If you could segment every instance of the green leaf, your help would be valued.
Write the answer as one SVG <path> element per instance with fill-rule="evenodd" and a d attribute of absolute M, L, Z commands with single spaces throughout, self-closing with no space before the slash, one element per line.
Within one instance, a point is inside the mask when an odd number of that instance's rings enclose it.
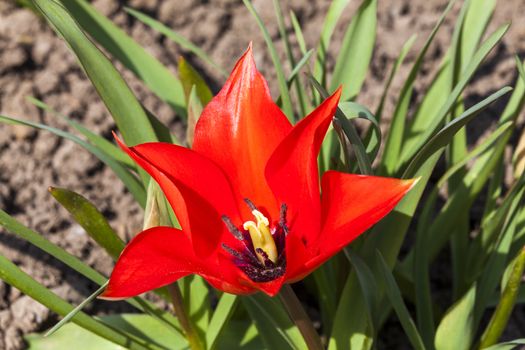
<path fill-rule="evenodd" d="M 307 48 L 303 33 L 299 22 L 293 10 L 290 11 L 290 16 L 296 39 L 300 49 L 304 56 L 307 52 Z"/>
<path fill-rule="evenodd" d="M 275 68 L 280 92 L 283 112 L 293 124 L 294 118 L 294 113 L 283 69 L 280 59 L 272 39 L 264 23 L 254 7 L 250 0 L 243 0 L 243 2 L 256 21 L 261 31 L 268 48 L 272 60 Z"/>
<path fill-rule="evenodd" d="M 525 344 L 525 338 L 521 339 L 518 339 L 503 343 L 497 344 L 484 349 L 485 350 L 509 350 L 516 349 L 517 346 Z"/>
<path fill-rule="evenodd" d="M 42 236 L 34 231 L 24 226 L 10 216 L 4 211 L 0 209 L 0 226 L 13 233 L 61 261 L 68 266 L 91 280 L 99 284 L 103 284 L 106 280 L 102 275 L 66 251 L 50 242 Z"/>
<path fill-rule="evenodd" d="M 288 33 L 284 22 L 284 18 L 279 0 L 273 0 L 273 4 L 279 30 L 280 35 L 283 41 L 285 50 L 289 63 L 291 67 L 296 67 L 296 61 L 293 55 Z M 307 103 L 306 94 L 304 87 L 298 78 L 295 82 L 296 93 L 301 115 L 306 115 L 308 107 Z M 288 90 L 291 86 L 287 84 Z"/>
<path fill-rule="evenodd" d="M 263 341 L 266 345 L 268 349 L 307 349 L 306 345 L 299 331 L 289 318 L 289 317 L 277 300 L 261 294 L 256 294 L 242 299 L 245 308 L 254 322 Z"/>
<path fill-rule="evenodd" d="M 369 141 L 366 147 L 366 152 L 367 158 L 371 163 L 375 159 L 380 147 L 382 140 L 382 133 L 377 119 L 367 108 L 360 104 L 353 102 L 343 102 L 339 104 L 339 107 L 348 120 L 358 118 L 366 120 L 372 124 L 370 129 L 373 136 Z"/>
<path fill-rule="evenodd" d="M 178 68 L 180 79 L 182 83 L 185 95 L 187 100 L 189 100 L 192 89 L 195 87 L 195 92 L 199 99 L 202 105 L 204 106 L 213 98 L 213 94 L 203 78 L 181 55 L 178 62 Z"/>
<path fill-rule="evenodd" d="M 138 179 L 134 176 L 123 166 L 98 148 L 71 134 L 61 130 L 50 127 L 46 125 L 33 122 L 16 119 L 0 115 L 0 122 L 18 125 L 24 125 L 48 131 L 63 138 L 71 140 L 90 152 L 97 157 L 97 158 L 110 167 L 121 180 L 137 201 L 141 206 L 145 206 L 146 196 L 146 191 Z"/>
<path fill-rule="evenodd" d="M 67 350 L 71 349 L 71 345 L 75 344 L 75 350 L 120 350 L 124 348 L 106 340 L 74 324 L 68 324 L 54 334 L 52 337 L 46 337 L 36 334 L 30 334 L 25 337 L 29 344 L 28 350 Z M 101 321 L 115 327 L 134 333 L 140 332 L 148 342 L 157 343 L 158 348 L 166 350 L 169 349 L 178 350 L 187 349 L 188 345 L 184 338 L 180 335 L 166 332 L 160 323 L 148 315 L 130 314 L 102 316 Z"/>
<path fill-rule="evenodd" d="M 507 143 L 512 133 L 513 128 L 511 128 L 498 140 L 497 145 L 480 157 L 467 173 L 463 179 L 464 185 L 463 189 L 458 190 L 451 194 L 447 202 L 435 219 L 433 223 L 429 227 L 428 236 L 433 238 L 433 242 L 429 246 L 427 252 L 430 261 L 432 261 L 448 239 L 458 214 L 469 208 L 484 186 L 487 180 L 493 173 L 495 167 L 499 164 Z M 509 121 L 514 122 L 525 104 L 525 83 L 519 78 L 508 103 L 499 120 L 499 126 Z M 413 252 L 410 252 L 403 262 L 404 266 L 412 264 Z M 390 227 L 395 227 L 396 223 L 390 223 Z"/>
<path fill-rule="evenodd" d="M 338 105 L 335 116 L 337 121 L 354 148 L 360 170 L 362 174 L 372 174 L 372 169 L 370 160 L 367 155 L 365 148 L 360 137 L 359 136 L 355 127 L 348 119 L 346 115 Z M 358 116 L 362 115 L 367 116 L 372 114 L 369 112 L 364 112 L 366 109 L 354 103 L 348 103 L 344 106 L 348 111 L 357 112 Z M 310 75 L 310 80 L 315 89 L 320 93 L 321 97 L 325 99 L 329 97 L 328 93 L 313 76 Z M 326 141 L 329 145 L 330 140 Z M 330 155 L 332 152 L 329 152 Z"/>
<path fill-rule="evenodd" d="M 314 76 L 317 81 L 321 82 L 322 86 L 326 86 L 325 82 L 326 76 L 326 54 L 330 45 L 331 37 L 334 31 L 338 21 L 343 12 L 343 11 L 350 1 L 351 0 L 333 0 L 331 3 L 323 22 L 319 42 L 317 46 L 317 55 L 314 70 Z"/>
<path fill-rule="evenodd" d="M 144 142 L 157 140 L 157 138 L 145 112 L 131 91 L 113 65 L 91 41 L 86 36 L 66 9 L 64 5 L 70 10 L 78 9 L 79 5 L 74 1 L 65 1 L 61 4 L 55 0 L 34 0 L 35 4 L 60 36 L 62 36 L 76 55 L 81 65 L 113 117 L 126 142 L 131 145 Z M 171 86 L 167 91 L 174 91 Z M 117 47 L 113 46 L 109 50 Z"/>
<path fill-rule="evenodd" d="M 474 158 L 488 151 L 497 144 L 498 140 L 512 127 L 512 122 L 507 122 L 501 126 L 495 131 L 482 143 L 469 153 L 462 161 L 457 163 L 449 169 L 440 179 L 425 201 L 425 205 L 419 217 L 418 222 L 415 246 L 413 250 L 415 261 L 413 265 L 413 275 L 418 325 L 422 336 L 428 349 L 433 342 L 435 329 L 429 275 L 429 261 L 426 249 L 431 243 L 428 234 L 428 228 L 431 224 L 432 217 L 435 212 L 435 205 L 440 191 L 450 178 L 456 174 L 470 161 Z"/>
<path fill-rule="evenodd" d="M 482 335 L 480 348 L 486 348 L 496 343 L 501 336 L 506 327 L 512 311 L 516 302 L 521 283 L 522 277 L 525 270 L 525 247 L 523 247 L 516 258 L 511 263 L 512 268 L 510 276 L 506 285 L 502 293 L 500 301 L 497 306 L 487 327 Z"/>
<path fill-rule="evenodd" d="M 166 36 L 166 37 L 197 56 L 211 67 L 215 69 L 224 77 L 228 76 L 227 72 L 214 61 L 201 49 L 179 34 L 175 32 L 165 25 L 151 17 L 143 13 L 128 7 L 125 7 L 126 12 L 128 13 L 153 29 Z"/>
<path fill-rule="evenodd" d="M 424 57 L 443 21 L 455 2 L 455 0 L 451 0 L 437 22 L 418 55 L 402 88 L 397 102 L 390 127 L 389 134 L 386 140 L 385 151 L 382 160 L 383 173 L 388 174 L 394 174 L 399 165 L 399 156 L 401 152 L 405 127 L 407 118 L 408 110 L 413 91 L 414 83 L 419 70 L 423 62 Z"/>
<path fill-rule="evenodd" d="M 420 336 L 412 318 L 409 313 L 407 308 L 402 298 L 401 293 L 393 276 L 388 265 L 379 251 L 377 251 L 377 259 L 385 282 L 386 294 L 392 305 L 411 344 L 414 349 L 423 350 L 425 346 Z M 448 348 L 452 350 L 456 348 Z"/>
<path fill-rule="evenodd" d="M 449 309 L 441 321 L 437 329 L 435 339 L 435 346 L 436 350 L 447 350 L 451 349 L 462 350 L 469 350 L 474 334 L 473 320 L 474 318 L 474 307 L 476 299 L 476 284 L 467 291 L 463 297 L 452 306 Z"/>
<path fill-rule="evenodd" d="M 200 100 L 197 96 L 195 87 L 195 86 L 191 89 L 188 101 L 188 123 L 186 133 L 186 140 L 188 145 L 191 146 L 193 143 L 194 134 L 196 125 L 200 116 L 202 112 L 203 108 L 202 104 Z"/>
<path fill-rule="evenodd" d="M 214 312 L 209 323 L 208 329 L 206 333 L 206 342 L 208 349 L 213 350 L 215 347 L 217 342 L 224 337 L 220 337 L 222 330 L 227 326 L 232 315 L 235 310 L 238 303 L 239 299 L 236 295 L 229 294 L 227 293 L 223 293 L 219 300 Z"/>
<path fill-rule="evenodd" d="M 10 216 L 4 211 L 0 209 L 0 226 L 13 233 L 28 242 L 54 257 L 82 275 L 99 285 L 105 284 L 106 278 L 74 256 L 70 254 L 66 251 L 50 242 L 38 233 L 26 227 Z M 138 309 L 143 311 L 153 316 L 172 328 L 176 328 L 177 322 L 174 317 L 161 311 L 149 302 L 138 298 L 126 299 L 127 302 Z"/>
<path fill-rule="evenodd" d="M 0 279 L 13 286 L 48 308 L 52 311 L 62 316 L 67 315 L 74 307 L 40 284 L 3 256 L 0 254 Z M 139 350 L 152 349 L 143 340 L 138 339 L 106 325 L 94 319 L 83 312 L 79 312 L 73 317 L 72 322 L 89 331 L 114 343 L 130 349 L 135 349 Z"/>
<path fill-rule="evenodd" d="M 128 155 L 114 144 L 103 137 L 94 133 L 79 123 L 61 114 L 42 101 L 32 96 L 25 97 L 29 102 L 42 109 L 64 120 L 71 126 L 85 136 L 88 140 L 90 142 L 104 152 L 109 156 L 131 168 L 135 168 L 135 164 Z"/>
<path fill-rule="evenodd" d="M 502 96 L 512 90 L 510 87 L 504 87 L 491 95 L 487 98 L 473 106 L 466 111 L 460 116 L 449 123 L 429 140 L 413 158 L 403 175 L 403 178 L 408 178 L 412 177 L 423 163 L 432 155 L 449 144 L 456 133 L 489 105 Z"/>
<path fill-rule="evenodd" d="M 380 325 L 379 320 L 379 301 L 378 288 L 374 276 L 372 272 L 365 262 L 355 253 L 349 248 L 345 248 L 344 252 L 356 272 L 362 292 L 363 298 L 366 304 L 367 310 L 367 317 L 370 323 L 370 326 L 374 342 Z"/>
<path fill-rule="evenodd" d="M 262 341 L 255 325 L 252 323 L 234 320 L 229 322 L 226 326 L 223 335 L 217 341 L 216 349 L 220 349 L 256 350 L 269 350 Z"/>
<path fill-rule="evenodd" d="M 51 194 L 73 217 L 99 245 L 105 249 L 112 258 L 116 260 L 119 256 L 125 245 L 124 241 L 118 236 L 101 213 L 97 209 L 95 206 L 82 196 L 72 191 L 64 189 L 50 187 L 49 190 Z"/>
<path fill-rule="evenodd" d="M 191 275 L 179 280 L 179 284 L 185 305 L 185 309 L 197 330 L 202 340 L 207 336 L 207 331 L 212 311 L 211 306 L 208 286 L 202 277 L 197 275 Z"/>
<path fill-rule="evenodd" d="M 407 139 L 403 146 L 403 150 L 400 161 L 405 162 L 413 157 L 416 152 L 427 142 L 429 138 L 435 131 L 443 121 L 446 115 L 450 112 L 458 98 L 470 79 L 484 59 L 488 54 L 501 39 L 508 29 L 509 24 L 501 26 L 489 36 L 469 62 L 468 66 L 463 71 L 457 84 L 437 114 L 432 120 L 428 127 L 420 133 L 415 135 L 410 135 L 413 137 Z"/>
<path fill-rule="evenodd" d="M 138 77 L 161 99 L 170 105 L 180 116 L 185 116 L 183 93 L 181 83 L 173 73 L 143 48 L 132 38 L 114 24 L 107 18 L 99 13 L 88 1 L 82 0 L 61 0 L 62 4 L 79 25 L 95 40 L 114 57 L 118 60 Z M 97 65 L 90 63 L 92 69 L 96 69 Z M 136 122 L 146 122 L 141 118 Z M 139 118 L 136 116 L 128 116 L 128 118 Z M 140 140 L 144 142 L 149 140 Z"/>
<path fill-rule="evenodd" d="M 404 44 L 393 66 L 387 79 L 377 108 L 375 114 L 377 120 L 381 120 L 385 100 L 392 82 L 399 68 L 404 61 L 406 57 L 412 46 L 417 38 L 417 34 L 413 34 Z"/>
<path fill-rule="evenodd" d="M 335 67 L 333 72 L 330 90 L 335 90 L 338 86 L 342 85 L 343 89 L 341 98 L 343 101 L 354 98 L 359 92 L 364 81 L 372 55 L 374 47 L 376 35 L 377 11 L 377 0 L 364 0 L 349 24 L 342 42 L 342 46 L 337 58 Z"/>
<path fill-rule="evenodd" d="M 86 306 L 102 293 L 109 283 L 109 279 L 107 282 L 102 285 L 93 293 L 87 298 L 83 301 L 71 311 L 61 320 L 54 326 L 45 333 L 44 337 L 49 337 L 70 321 L 74 316 L 84 309 L 85 305 Z"/>

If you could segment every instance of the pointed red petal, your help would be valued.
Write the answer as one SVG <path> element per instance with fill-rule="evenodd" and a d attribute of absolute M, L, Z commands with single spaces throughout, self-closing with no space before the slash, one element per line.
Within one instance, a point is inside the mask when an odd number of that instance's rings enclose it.
<path fill-rule="evenodd" d="M 200 272 L 199 264 L 194 256 L 190 241 L 182 231 L 166 227 L 155 227 L 140 233 L 126 246 L 118 260 L 109 280 L 109 285 L 100 297 L 106 299 L 120 299 L 132 297 L 140 294 L 172 283 L 180 278 L 192 273 Z"/>
<path fill-rule="evenodd" d="M 319 256 L 313 261 L 308 264 L 310 269 L 320 264 L 339 251 L 362 233 L 380 220 L 394 208 L 414 184 L 416 180 L 402 180 L 391 178 L 347 174 L 334 171 L 329 171 L 324 174 L 322 181 L 322 233 L 319 239 Z"/>
<path fill-rule="evenodd" d="M 222 221 L 221 216 L 226 215 L 239 225 L 241 224 L 237 207 L 237 202 L 234 198 L 230 183 L 220 168 L 210 160 L 193 151 L 183 147 L 165 143 L 148 143 L 129 148 L 116 138 L 120 145 L 128 154 L 158 182 L 171 205 L 179 221 L 184 232 L 190 235 L 194 251 L 199 256 L 205 257 L 220 248 L 220 242 L 228 242 L 233 238 Z"/>
<path fill-rule="evenodd" d="M 324 137 L 335 112 L 342 89 L 338 89 L 332 96 L 327 99 L 309 115 L 299 122 L 280 144 L 272 155 L 265 170 L 266 177 L 271 188 L 279 201 L 288 205 L 288 225 L 290 229 L 290 234 L 297 234 L 306 241 L 314 240 L 320 231 L 320 197 L 317 158 Z"/>
<path fill-rule="evenodd" d="M 266 184 L 264 169 L 268 159 L 275 148 L 290 130 L 291 126 L 287 119 L 278 107 L 272 100 L 265 80 L 256 68 L 250 47 L 237 63 L 226 83 L 217 96 L 207 105 L 199 119 L 195 129 L 193 149 L 216 162 L 228 175 L 239 198 L 248 198 L 258 206 L 275 215 L 279 212 L 274 197 Z M 250 216 L 250 210 L 241 208 L 246 216 Z"/>

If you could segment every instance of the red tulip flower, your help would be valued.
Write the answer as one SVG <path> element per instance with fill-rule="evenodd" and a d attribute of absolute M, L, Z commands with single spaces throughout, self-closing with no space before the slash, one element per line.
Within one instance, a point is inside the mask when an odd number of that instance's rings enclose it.
<path fill-rule="evenodd" d="M 223 88 L 205 108 L 196 125 L 192 149 L 170 144 L 157 142 L 128 147 L 119 141 L 121 147 L 158 182 L 180 222 L 181 230 L 169 227 L 154 227 L 141 232 L 127 245 L 117 262 L 102 298 L 127 298 L 170 284 L 189 274 L 198 274 L 216 288 L 229 293 L 246 294 L 260 291 L 275 297 L 283 284 L 297 281 L 305 277 L 392 210 L 413 184 L 413 180 L 406 180 L 349 174 L 333 171 L 327 171 L 319 182 L 317 159 L 321 144 L 334 115 L 341 93 L 340 89 L 293 127 L 271 98 L 266 81 L 256 68 L 250 47 L 236 65 Z"/>

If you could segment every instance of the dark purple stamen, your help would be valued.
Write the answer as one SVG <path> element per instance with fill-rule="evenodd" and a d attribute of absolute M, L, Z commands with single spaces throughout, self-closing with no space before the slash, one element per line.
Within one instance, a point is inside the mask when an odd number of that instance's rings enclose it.
<path fill-rule="evenodd" d="M 242 241 L 244 238 L 244 237 L 241 231 L 232 223 L 230 218 L 228 216 L 224 215 L 221 218 L 226 225 L 230 233 L 232 233 L 237 239 Z"/>
<path fill-rule="evenodd" d="M 250 209 L 250 210 L 254 211 L 252 210 L 257 210 L 257 208 L 252 201 L 247 198 L 244 198 L 245 203 L 247 204 Z"/>

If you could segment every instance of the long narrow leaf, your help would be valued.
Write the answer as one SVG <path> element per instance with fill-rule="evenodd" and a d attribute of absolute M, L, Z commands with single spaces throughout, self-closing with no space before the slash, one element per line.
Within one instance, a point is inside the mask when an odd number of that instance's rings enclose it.
<path fill-rule="evenodd" d="M 169 39 L 173 41 L 194 54 L 219 72 L 223 77 L 227 77 L 227 72 L 214 61 L 201 49 L 179 34 L 175 32 L 165 25 L 149 16 L 143 13 L 128 7 L 124 8 L 128 13 L 136 18 L 153 29 L 164 35 Z"/>
<path fill-rule="evenodd" d="M 58 314 L 64 316 L 73 310 L 74 307 L 37 282 L 11 262 L 0 254 L 0 279 L 6 282 Z M 150 348 L 144 342 L 133 338 L 106 325 L 94 319 L 83 312 L 79 312 L 73 317 L 72 321 L 82 327 L 104 338 L 129 349 L 145 350 Z"/>
<path fill-rule="evenodd" d="M 414 349 L 423 350 L 425 346 L 421 338 L 413 320 L 409 313 L 403 300 L 398 286 L 387 264 L 379 251 L 377 251 L 377 257 L 381 271 L 385 280 L 386 293 L 398 317 L 405 332 L 409 339 L 411 344 Z"/>
<path fill-rule="evenodd" d="M 291 122 L 293 123 L 294 119 L 294 113 L 284 73 L 282 65 L 273 41 L 265 25 L 250 0 L 243 0 L 243 2 L 256 21 L 261 31 L 270 53 L 271 58 L 273 62 L 277 77 L 281 98 L 283 111 Z"/>
<path fill-rule="evenodd" d="M 58 136 L 71 140 L 90 152 L 103 162 L 110 167 L 126 186 L 126 187 L 132 194 L 137 201 L 141 206 L 145 206 L 146 193 L 144 188 L 138 179 L 134 176 L 123 166 L 98 148 L 71 134 L 61 130 L 42 124 L 8 117 L 0 115 L 0 122 L 22 125 L 28 126 L 48 131 Z"/>
<path fill-rule="evenodd" d="M 108 59 L 102 53 L 86 36 L 67 10 L 56 0 L 34 0 L 35 4 L 57 32 L 61 35 L 71 48 L 100 96 L 108 108 L 124 138 L 127 143 L 133 145 L 138 143 L 157 140 L 157 138 L 145 112 L 127 85 Z M 73 6 L 77 5 L 75 1 L 64 1 L 65 5 Z"/>
<path fill-rule="evenodd" d="M 224 293 L 219 300 L 211 319 L 209 325 L 208 329 L 206 333 L 206 342 L 208 349 L 213 350 L 220 335 L 222 330 L 224 329 L 232 315 L 235 310 L 237 303 L 238 305 L 239 298 L 235 295 Z"/>
<path fill-rule="evenodd" d="M 174 74 L 143 48 L 132 38 L 114 24 L 107 18 L 98 12 L 88 1 L 82 0 L 60 0 L 62 4 L 83 29 L 112 55 L 121 62 L 138 77 L 158 96 L 166 102 L 182 116 L 185 116 L 185 105 L 183 96 L 181 83 Z"/>
<path fill-rule="evenodd" d="M 423 62 L 423 59 L 434 38 L 442 24 L 446 16 L 454 4 L 455 0 L 451 0 L 437 22 L 418 55 L 403 86 L 398 99 L 392 119 L 388 137 L 386 141 L 382 164 L 384 169 L 382 173 L 389 174 L 393 174 L 399 165 L 399 157 L 402 148 L 404 131 L 407 118 L 409 104 L 412 94 L 415 79 Z"/>
<path fill-rule="evenodd" d="M 364 0 L 349 24 L 342 42 L 342 46 L 337 58 L 330 87 L 331 86 L 330 90 L 335 90 L 338 86 L 342 85 L 343 89 L 341 97 L 343 101 L 354 98 L 359 92 L 366 76 L 374 47 L 376 35 L 377 11 L 377 0 Z"/>
<path fill-rule="evenodd" d="M 116 260 L 124 248 L 125 243 L 115 232 L 104 217 L 92 203 L 82 196 L 72 191 L 64 189 L 50 187 L 49 190 L 51 194 L 74 218 L 98 244 L 105 249 L 112 258 Z"/>

